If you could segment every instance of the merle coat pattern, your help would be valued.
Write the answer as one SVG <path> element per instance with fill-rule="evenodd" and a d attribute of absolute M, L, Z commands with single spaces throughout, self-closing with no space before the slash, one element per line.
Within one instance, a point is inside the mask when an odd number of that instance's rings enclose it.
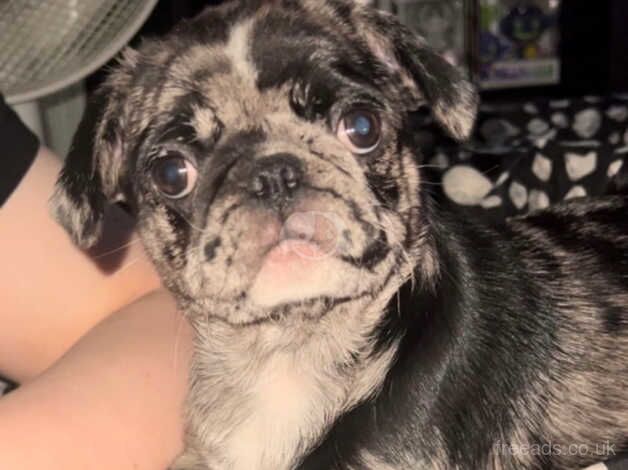
<path fill-rule="evenodd" d="M 53 201 L 56 216 L 80 246 L 89 247 L 99 239 L 106 204 L 122 202 L 137 215 L 139 232 L 148 252 L 197 334 L 186 413 L 186 450 L 173 465 L 172 470 L 231 469 L 573 469 L 606 459 L 604 443 L 617 453 L 628 446 L 628 208 L 623 194 L 599 200 L 572 202 L 494 227 L 482 226 L 434 205 L 423 179 L 421 153 L 413 138 L 414 112 L 426 106 L 451 137 L 464 140 L 473 126 L 477 95 L 459 73 L 392 17 L 347 0 L 259 0 L 227 3 L 177 27 L 166 39 L 146 41 L 137 51 L 128 49 L 95 99 L 60 178 Z M 346 127 L 355 113 L 378 129 L 378 140 L 366 150 L 355 145 Z M 326 252 L 321 260 L 294 259 L 277 250 L 286 246 Z M 172 161 L 185 184 L 175 195 L 173 184 Z M 551 446 L 552 452 L 533 452 L 536 447 Z M 577 455 L 568 451 L 572 443 L 580 446 Z"/>

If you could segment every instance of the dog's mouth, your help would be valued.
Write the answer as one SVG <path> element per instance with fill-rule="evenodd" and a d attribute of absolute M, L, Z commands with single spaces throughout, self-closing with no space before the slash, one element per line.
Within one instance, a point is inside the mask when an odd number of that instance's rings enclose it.
<path fill-rule="evenodd" d="M 333 295 L 334 279 L 343 269 L 341 259 L 351 247 L 350 231 L 344 227 L 343 220 L 333 213 L 313 211 L 293 212 L 285 219 L 273 242 L 268 244 L 260 259 L 259 268 L 253 278 L 249 291 L 250 300 L 256 305 L 263 307 L 270 307 L 302 300 L 323 295 Z"/>
<path fill-rule="evenodd" d="M 263 263 L 278 265 L 299 264 L 305 264 L 318 261 L 332 255 L 332 254 L 324 250 L 324 248 L 316 242 L 306 240 L 294 239 L 286 239 L 281 241 L 269 250 L 265 257 Z"/>
<path fill-rule="evenodd" d="M 262 258 L 259 270 L 255 276 L 250 291 L 251 299 L 257 304 L 265 306 L 297 300 L 308 297 L 308 292 L 313 292 L 321 287 L 337 268 L 336 263 L 347 249 L 350 238 L 347 230 L 343 230 L 341 221 L 333 213 L 316 212 L 295 212 L 287 218 L 278 235 L 276 243 L 271 244 Z"/>
<path fill-rule="evenodd" d="M 308 211 L 293 213 L 287 217 L 279 233 L 277 243 L 267 252 L 266 259 L 270 262 L 275 262 L 289 261 L 294 258 L 313 261 L 322 259 L 342 252 L 344 247 L 341 239 L 343 231 L 343 223 L 335 214 L 326 212 Z"/>
<path fill-rule="evenodd" d="M 285 212 L 276 209 L 253 204 L 243 204 L 235 207 L 225 204 L 225 212 L 213 212 L 212 219 L 215 227 L 223 231 L 217 238 L 218 230 L 210 231 L 201 242 L 201 246 L 206 246 L 206 259 L 202 264 L 203 273 L 195 297 L 221 303 L 221 308 L 230 311 L 223 316 L 236 323 L 244 323 L 269 317 L 276 312 L 289 313 L 294 307 L 318 305 L 318 300 L 325 304 L 334 299 L 350 298 L 367 289 L 377 276 L 378 263 L 386 258 L 390 249 L 384 229 L 367 207 L 360 208 L 323 197 L 298 200 Z"/>

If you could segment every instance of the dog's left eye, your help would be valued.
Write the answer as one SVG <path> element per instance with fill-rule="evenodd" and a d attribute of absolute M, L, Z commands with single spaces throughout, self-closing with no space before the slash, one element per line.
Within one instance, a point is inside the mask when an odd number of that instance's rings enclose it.
<path fill-rule="evenodd" d="M 340 121 L 338 128 L 337 135 L 340 141 L 350 148 L 353 153 L 360 154 L 366 154 L 371 152 L 376 149 L 381 140 L 381 123 L 377 115 L 369 111 L 363 110 L 354 110 L 345 114 Z"/>
<path fill-rule="evenodd" d="M 159 191 L 167 197 L 174 199 L 180 199 L 190 194 L 195 187 L 197 176 L 197 170 L 191 163 L 178 152 L 171 151 L 164 156 L 157 158 L 152 165 L 151 172 L 152 178 Z"/>

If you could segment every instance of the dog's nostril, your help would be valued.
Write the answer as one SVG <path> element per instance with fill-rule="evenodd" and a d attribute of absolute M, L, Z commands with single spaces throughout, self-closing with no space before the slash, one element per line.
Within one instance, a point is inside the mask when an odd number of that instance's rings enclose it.
<path fill-rule="evenodd" d="M 276 203 L 284 200 L 290 198 L 293 194 L 301 185 L 303 173 L 301 162 L 295 156 L 288 154 L 277 154 L 272 156 L 262 158 L 256 164 L 252 172 L 249 187 L 251 193 L 258 198 L 272 201 Z"/>
<path fill-rule="evenodd" d="M 289 166 L 282 170 L 281 176 L 285 183 L 288 188 L 293 189 L 297 187 L 299 183 L 297 173 L 293 167 Z"/>
<path fill-rule="evenodd" d="M 265 194 L 268 186 L 267 182 L 263 176 L 258 176 L 252 179 L 250 188 L 252 193 L 258 197 L 263 197 Z"/>

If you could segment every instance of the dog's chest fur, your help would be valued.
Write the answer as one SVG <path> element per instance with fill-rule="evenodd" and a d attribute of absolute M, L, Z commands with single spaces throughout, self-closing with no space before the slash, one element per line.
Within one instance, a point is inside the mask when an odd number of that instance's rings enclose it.
<path fill-rule="evenodd" d="M 290 468 L 295 457 L 316 437 L 310 434 L 310 429 L 321 429 L 325 426 L 326 414 L 332 408 L 336 408 L 341 399 L 340 393 L 324 389 L 312 372 L 298 362 L 293 354 L 279 353 L 256 366 L 257 370 L 250 369 L 245 372 L 236 372 L 227 383 L 215 382 L 215 387 L 208 389 L 223 397 L 222 407 L 229 409 L 231 416 L 226 416 L 223 409 L 209 415 L 208 423 L 224 422 L 211 430 L 206 439 L 220 449 L 215 457 L 219 461 L 212 463 L 211 468 L 258 469 Z"/>
<path fill-rule="evenodd" d="M 354 328 L 354 333 L 335 331 L 343 338 L 330 338 L 315 331 L 290 338 L 290 332 L 271 326 L 264 327 L 248 332 L 214 323 L 200 327 L 209 336 L 200 341 L 196 351 L 189 405 L 190 432 L 194 434 L 194 441 L 201 444 L 200 454 L 207 468 L 236 470 L 293 468 L 340 414 L 376 390 L 383 379 L 382 371 L 388 368 L 394 356 L 394 347 L 369 363 L 367 367 L 352 367 L 351 351 L 368 350 L 368 341 L 358 328 Z M 298 343 L 301 347 L 277 348 L 283 342 Z M 347 342 L 354 347 L 346 348 Z"/>

